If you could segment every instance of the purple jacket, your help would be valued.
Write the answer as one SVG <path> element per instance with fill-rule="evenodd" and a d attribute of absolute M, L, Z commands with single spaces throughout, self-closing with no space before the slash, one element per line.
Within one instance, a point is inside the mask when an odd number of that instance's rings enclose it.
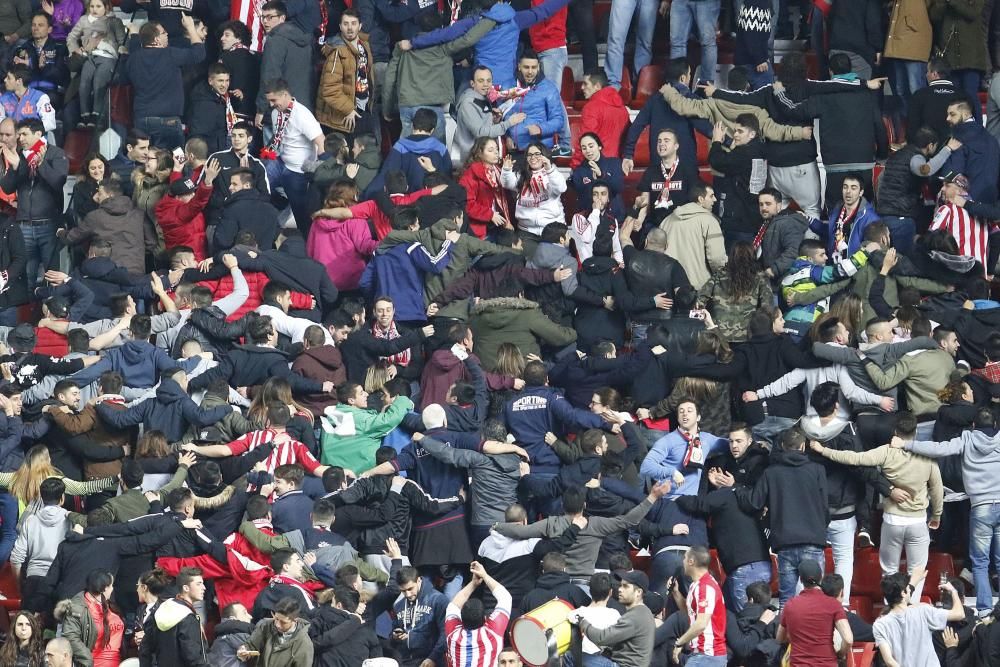
<path fill-rule="evenodd" d="M 69 33 L 76 24 L 83 14 L 83 5 L 81 0 L 54 0 L 53 25 L 53 30 L 50 36 L 53 40 L 65 41 Z"/>

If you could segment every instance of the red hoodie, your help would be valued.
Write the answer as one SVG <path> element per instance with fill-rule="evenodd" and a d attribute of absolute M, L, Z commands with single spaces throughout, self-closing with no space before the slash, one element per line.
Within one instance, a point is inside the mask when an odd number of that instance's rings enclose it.
<path fill-rule="evenodd" d="M 563 7 L 549 18 L 530 27 L 529 34 L 532 47 L 537 53 L 556 48 L 562 48 L 567 46 L 567 38 L 566 21 L 568 11 L 567 7 Z M 544 0 L 531 0 L 531 6 L 537 6 L 542 4 Z M 554 81 L 558 88 L 560 81 Z"/>
<path fill-rule="evenodd" d="M 610 86 L 605 86 L 593 94 L 582 109 L 581 125 L 578 133 L 574 132 L 574 153 L 571 160 L 571 167 L 574 168 L 584 161 L 579 142 L 583 134 L 590 132 L 597 134 L 603 144 L 602 155 L 606 157 L 621 157 L 621 141 L 630 123 L 629 114 L 617 90 Z"/>

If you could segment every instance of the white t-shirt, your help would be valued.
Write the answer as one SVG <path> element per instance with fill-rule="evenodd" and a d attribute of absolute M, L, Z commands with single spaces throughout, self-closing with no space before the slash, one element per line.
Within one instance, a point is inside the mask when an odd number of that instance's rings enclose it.
<path fill-rule="evenodd" d="M 620 613 L 615 609 L 608 607 L 582 607 L 577 610 L 582 618 L 584 618 L 593 626 L 599 629 L 603 629 L 614 625 L 620 617 Z M 582 643 L 582 651 L 586 654 L 597 654 L 601 653 L 601 649 L 584 635 Z"/>
<path fill-rule="evenodd" d="M 931 632 L 945 629 L 948 618 L 948 610 L 936 608 L 926 604 L 910 606 L 903 614 L 889 613 L 879 617 L 873 624 L 873 634 L 877 644 L 888 644 L 897 663 L 906 667 L 941 667 L 933 646 Z"/>
<path fill-rule="evenodd" d="M 279 150 L 279 157 L 286 167 L 293 172 L 302 173 L 304 163 L 317 159 L 316 147 L 312 140 L 316 137 L 323 135 L 322 128 L 312 113 L 300 103 L 293 104 L 288 123 Z M 272 126 L 277 127 L 278 110 L 272 108 Z"/>

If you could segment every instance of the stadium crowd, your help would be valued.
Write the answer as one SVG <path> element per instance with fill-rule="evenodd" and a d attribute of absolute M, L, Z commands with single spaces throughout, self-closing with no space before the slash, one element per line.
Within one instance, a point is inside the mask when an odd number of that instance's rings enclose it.
<path fill-rule="evenodd" d="M 0 0 L 0 529 L 0 667 L 453 667 L 1000 666 L 1000 606 L 993 602 L 1000 557 L 1000 305 L 994 280 L 1000 255 L 1000 78 L 1000 9 L 985 0 L 841 0 L 789 3 L 778 0 L 437 0 Z"/>

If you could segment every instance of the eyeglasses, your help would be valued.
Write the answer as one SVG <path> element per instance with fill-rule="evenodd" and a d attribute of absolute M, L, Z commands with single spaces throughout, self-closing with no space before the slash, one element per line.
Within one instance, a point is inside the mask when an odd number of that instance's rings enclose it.
<path fill-rule="evenodd" d="M 279 15 L 277 14 L 262 14 L 261 16 L 261 20 L 264 21 L 269 21 L 277 19 Z"/>
<path fill-rule="evenodd" d="M 531 158 L 543 157 L 542 156 L 543 154 L 539 152 L 528 152 L 530 153 L 526 153 L 526 157 L 530 159 Z"/>

